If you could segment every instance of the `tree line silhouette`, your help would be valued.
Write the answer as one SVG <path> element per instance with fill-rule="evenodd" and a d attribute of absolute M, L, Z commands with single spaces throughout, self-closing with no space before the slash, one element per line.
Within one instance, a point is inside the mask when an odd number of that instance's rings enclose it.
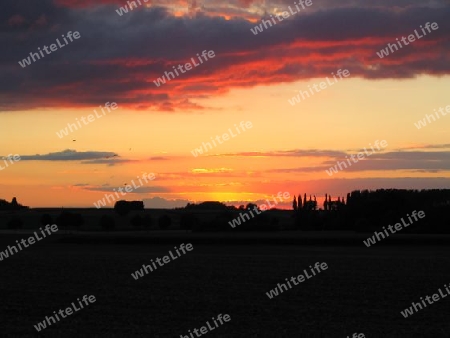
<path fill-rule="evenodd" d="M 398 223 L 400 219 L 415 210 L 424 210 L 426 218 L 401 231 L 405 233 L 450 233 L 450 189 L 418 190 L 394 189 L 379 189 L 377 190 L 356 190 L 347 194 L 346 201 L 343 197 L 331 202 L 331 196 L 326 195 L 323 210 L 316 210 L 316 206 L 304 208 L 300 208 L 298 203 L 294 209 L 296 226 L 304 230 L 339 230 L 372 231 L 377 230 L 383 226 Z M 295 198 L 293 204 L 295 207 Z"/>
<path fill-rule="evenodd" d="M 25 206 L 24 206 L 18 203 L 16 197 L 13 197 L 13 198 L 11 202 L 9 202 L 3 199 L 0 199 L 0 211 L 11 211 L 29 209 L 29 207 Z"/>
<path fill-rule="evenodd" d="M 376 190 L 355 190 L 343 197 L 332 198 L 330 194 L 325 194 L 323 208 L 319 208 L 316 195 L 293 196 L 292 210 L 281 210 L 273 209 L 263 212 L 252 202 L 238 207 L 229 206 L 217 201 L 208 201 L 196 204 L 190 202 L 183 208 L 176 208 L 171 212 L 165 212 L 157 217 L 144 210 L 143 201 L 117 201 L 114 207 L 121 224 L 127 223 L 134 229 L 149 229 L 157 227 L 162 230 L 175 229 L 198 231 L 263 231 L 296 230 L 308 231 L 345 230 L 368 232 L 379 230 L 382 226 L 393 225 L 413 210 L 425 212 L 426 217 L 402 230 L 402 233 L 450 233 L 450 189 L 415 190 L 397 189 L 380 189 Z M 49 214 L 43 214 L 40 220 L 41 225 L 56 224 L 63 229 L 78 229 L 85 224 L 83 214 L 63 209 L 60 214 L 53 219 Z M 12 211 L 13 216 L 7 223 L 7 228 L 18 229 L 23 227 L 23 222 L 14 212 L 29 208 L 20 205 L 14 197 L 11 203 L 0 199 L 0 210 Z M 256 209 L 262 212 L 255 217 L 232 229 L 230 222 L 241 214 Z M 109 213 L 101 216 L 98 224 L 101 229 L 109 231 L 116 229 L 116 218 Z M 130 213 L 133 215 L 127 218 Z"/>

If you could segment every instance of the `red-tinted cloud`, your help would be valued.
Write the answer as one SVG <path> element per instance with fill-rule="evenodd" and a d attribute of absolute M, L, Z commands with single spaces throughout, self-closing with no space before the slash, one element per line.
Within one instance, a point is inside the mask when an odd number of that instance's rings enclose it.
<path fill-rule="evenodd" d="M 444 75 L 450 73 L 450 24 L 447 19 L 450 14 L 450 7 L 393 9 L 338 8 L 326 11 L 313 11 L 307 14 L 300 13 L 255 35 L 250 31 L 256 24 L 238 17 L 229 20 L 200 13 L 191 17 L 175 17 L 165 10 L 157 8 L 136 10 L 119 17 L 115 11 L 116 6 L 76 9 L 71 8 L 87 3 L 80 1 L 58 0 L 63 7 L 52 7 L 46 0 L 40 5 L 47 6 L 45 17 L 38 6 L 27 8 L 27 12 L 21 13 L 18 7 L 4 11 L 5 20 L 13 30 L 6 30 L 0 39 L 6 51 L 0 55 L 0 110 L 19 110 L 43 107 L 88 107 L 114 101 L 125 107 L 141 110 L 186 111 L 203 109 L 194 99 L 224 94 L 231 89 L 276 84 L 329 76 L 339 68 L 347 68 L 352 76 L 369 79 L 390 78 L 408 78 L 423 74 Z M 376 53 L 398 38 L 412 34 L 422 23 L 438 21 L 439 29 L 384 58 L 379 58 Z M 79 31 L 82 37 L 22 69 L 17 63 L 39 48 L 54 43 L 57 37 L 69 31 Z M 153 82 L 167 71 L 187 62 L 204 50 L 213 50 L 216 56 L 191 70 L 158 87 Z"/>

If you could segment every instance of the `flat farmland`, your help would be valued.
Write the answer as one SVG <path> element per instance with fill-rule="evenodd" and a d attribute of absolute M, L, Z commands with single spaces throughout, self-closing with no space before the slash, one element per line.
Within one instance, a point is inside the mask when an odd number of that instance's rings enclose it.
<path fill-rule="evenodd" d="M 82 243 L 78 238 L 90 235 L 77 236 L 79 243 L 66 243 L 69 236 L 54 235 L 0 262 L 2 281 L 0 285 L 2 336 L 9 337 L 148 337 L 178 337 L 204 325 L 219 314 L 230 314 L 231 321 L 204 335 L 210 337 L 346 337 L 360 331 L 369 337 L 450 337 L 450 298 L 445 298 L 405 319 L 399 312 L 426 295 L 431 295 L 450 282 L 450 249 L 446 245 L 394 246 L 375 246 L 368 248 L 362 246 L 239 244 L 197 244 L 193 241 L 194 250 L 135 281 L 130 274 L 157 257 L 161 258 L 170 250 L 189 239 L 161 245 L 141 243 L 134 244 Z M 33 326 L 60 309 L 66 308 L 85 294 L 96 296 L 96 302 L 39 332 Z M 328 269 L 272 299 L 265 294 L 292 276 L 296 276 L 316 262 L 327 262 Z M 0 240 L 0 251 L 26 235 L 3 234 Z"/>

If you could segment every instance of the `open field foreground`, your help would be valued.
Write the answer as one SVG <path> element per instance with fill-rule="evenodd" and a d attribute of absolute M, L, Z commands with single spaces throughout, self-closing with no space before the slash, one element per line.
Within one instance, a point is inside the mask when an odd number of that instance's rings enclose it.
<path fill-rule="evenodd" d="M 405 319 L 399 312 L 426 295 L 431 295 L 450 281 L 450 251 L 448 245 L 398 246 L 348 247 L 328 245 L 319 246 L 254 244 L 236 245 L 231 243 L 196 244 L 196 238 L 192 237 L 193 250 L 135 281 L 130 274 L 157 257 L 162 257 L 179 244 L 177 235 L 174 244 L 131 244 L 85 243 L 81 240 L 100 235 L 55 235 L 0 261 L 2 337 L 172 337 L 188 334 L 188 330 L 198 329 L 218 314 L 229 314 L 232 320 L 201 336 L 215 337 L 346 337 L 360 331 L 367 337 L 420 337 L 447 338 L 450 334 L 449 310 L 450 298 L 442 299 Z M 85 294 L 95 296 L 96 302 L 39 332 L 33 326 L 55 311 L 65 308 Z M 288 278 L 298 275 L 316 262 L 327 262 L 328 269 L 272 299 L 265 294 Z M 23 234 L 3 234 L 0 238 L 0 250 L 27 236 Z M 78 239 L 78 243 L 63 243 L 71 238 Z"/>

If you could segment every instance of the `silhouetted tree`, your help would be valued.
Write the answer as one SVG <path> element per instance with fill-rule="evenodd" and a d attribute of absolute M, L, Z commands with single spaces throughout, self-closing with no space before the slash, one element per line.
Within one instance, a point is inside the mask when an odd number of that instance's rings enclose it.
<path fill-rule="evenodd" d="M 235 213 L 230 210 L 228 210 L 223 212 L 216 215 L 212 222 L 215 227 L 218 231 L 231 231 L 234 230 L 230 227 L 229 222 L 230 222 L 234 219 L 235 215 Z M 196 228 L 200 222 L 196 219 Z"/>
<path fill-rule="evenodd" d="M 142 223 L 145 229 L 146 228 L 148 229 L 151 228 L 153 224 L 153 220 L 150 215 L 145 215 L 143 218 Z"/>
<path fill-rule="evenodd" d="M 181 215 L 180 222 L 180 229 L 187 230 L 192 230 L 195 225 L 197 221 L 197 220 L 194 214 L 190 213 L 185 213 Z"/>
<path fill-rule="evenodd" d="M 48 224 L 52 225 L 53 224 L 53 220 L 51 216 L 47 213 L 45 214 L 43 214 L 40 219 L 40 223 L 42 226 L 46 226 Z"/>
<path fill-rule="evenodd" d="M 101 228 L 107 231 L 111 230 L 115 228 L 115 222 L 113 217 L 109 215 L 102 215 L 100 219 L 99 224 Z"/>
<path fill-rule="evenodd" d="M 0 210 L 14 210 L 29 209 L 29 208 L 18 203 L 16 198 L 14 197 L 11 202 L 7 202 L 6 200 L 0 199 Z"/>
<path fill-rule="evenodd" d="M 143 224 L 143 220 L 141 216 L 138 214 L 135 215 L 131 218 L 130 223 L 132 226 L 137 227 L 141 226 Z"/>
<path fill-rule="evenodd" d="M 81 214 L 67 211 L 63 211 L 56 219 L 55 221 L 58 226 L 65 227 L 79 227 L 84 224 L 84 220 Z"/>
<path fill-rule="evenodd" d="M 114 210 L 121 216 L 125 216 L 126 215 L 131 211 L 139 211 L 144 210 L 144 205 L 142 201 L 127 201 L 121 200 L 116 202 L 114 206 Z"/>
<path fill-rule="evenodd" d="M 294 194 L 293 203 L 293 210 L 295 211 L 299 210 L 297 209 L 298 207 L 296 197 Z"/>
<path fill-rule="evenodd" d="M 172 222 L 170 217 L 167 215 L 163 215 L 158 218 L 158 225 L 160 228 L 161 229 L 166 229 L 170 226 Z"/>
<path fill-rule="evenodd" d="M 227 210 L 229 207 L 224 204 L 224 203 L 216 201 L 206 201 L 199 204 L 188 204 L 185 209 L 205 210 Z"/>
<path fill-rule="evenodd" d="M 252 203 L 248 203 L 246 207 L 244 208 L 247 210 L 254 210 L 255 207 L 257 207 L 257 205 Z"/>
<path fill-rule="evenodd" d="M 129 205 L 125 203 L 120 203 L 123 201 L 117 201 L 114 206 L 114 210 L 116 211 L 119 216 L 125 216 L 130 213 L 131 209 L 130 211 Z"/>
<path fill-rule="evenodd" d="M 409 190 L 395 189 L 379 189 L 374 191 L 364 190 L 356 190 L 343 196 L 339 196 L 333 201 L 331 194 L 325 194 L 324 207 L 327 213 L 316 212 L 316 200 L 303 200 L 300 208 L 300 198 L 296 199 L 298 211 L 295 215 L 294 220 L 295 224 L 303 230 L 351 230 L 372 232 L 381 231 L 381 227 L 397 223 L 402 218 L 406 220 L 405 216 L 413 211 L 422 210 L 427 216 L 414 222 L 402 230 L 403 233 L 450 233 L 450 189 Z"/>
<path fill-rule="evenodd" d="M 10 229 L 19 229 L 23 227 L 23 221 L 19 218 L 17 217 L 13 217 L 7 224 L 7 228 Z"/>

